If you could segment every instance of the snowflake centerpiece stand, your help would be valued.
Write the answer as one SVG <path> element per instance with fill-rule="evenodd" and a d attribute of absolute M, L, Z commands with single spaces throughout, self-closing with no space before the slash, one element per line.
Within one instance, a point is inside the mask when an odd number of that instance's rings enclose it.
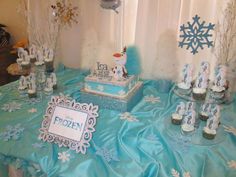
<path fill-rule="evenodd" d="M 125 67 L 126 62 L 127 58 L 126 53 L 126 49 L 125 47 L 122 53 L 116 53 L 113 55 L 115 64 L 115 68 L 109 68 L 107 64 L 102 64 L 104 63 L 97 62 L 96 68 L 85 78 L 85 87 L 81 90 L 81 94 L 80 101 L 85 103 L 92 102 L 98 105 L 102 108 L 116 110 L 123 112 L 130 111 L 142 97 L 142 82 L 139 81 L 139 77 L 135 75 L 129 75 Z"/>

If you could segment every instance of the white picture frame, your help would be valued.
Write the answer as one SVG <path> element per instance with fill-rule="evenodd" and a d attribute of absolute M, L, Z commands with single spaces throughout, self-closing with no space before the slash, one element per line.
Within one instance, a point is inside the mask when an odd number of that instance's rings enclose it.
<path fill-rule="evenodd" d="M 96 120 L 98 116 L 98 106 L 91 103 L 90 104 L 84 103 L 79 103 L 74 100 L 69 99 L 67 96 L 62 95 L 58 96 L 53 96 L 48 104 L 45 115 L 41 125 L 39 137 L 39 139 L 45 142 L 53 143 L 58 144 L 59 147 L 67 147 L 72 150 L 74 150 L 78 153 L 85 154 L 87 149 L 90 145 L 90 141 L 92 138 L 92 134 L 95 130 Z"/>

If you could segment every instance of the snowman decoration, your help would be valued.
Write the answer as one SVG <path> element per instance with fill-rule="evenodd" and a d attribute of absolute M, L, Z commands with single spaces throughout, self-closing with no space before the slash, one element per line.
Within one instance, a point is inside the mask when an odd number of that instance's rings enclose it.
<path fill-rule="evenodd" d="M 126 69 L 125 66 L 127 59 L 126 51 L 126 47 L 124 48 L 122 53 L 116 53 L 113 55 L 115 62 L 115 66 L 116 67 L 112 68 L 113 76 L 115 80 L 123 80 L 128 77 L 128 74 Z"/>

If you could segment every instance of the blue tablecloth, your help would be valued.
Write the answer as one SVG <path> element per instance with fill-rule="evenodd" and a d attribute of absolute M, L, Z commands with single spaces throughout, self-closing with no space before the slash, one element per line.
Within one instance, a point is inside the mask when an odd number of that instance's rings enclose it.
<path fill-rule="evenodd" d="M 30 100 L 26 98 L 20 98 L 17 89 L 18 82 L 16 82 L 0 87 L 0 152 L 1 172 L 4 173 L 4 165 L 10 164 L 18 168 L 22 168 L 26 176 L 72 177 L 171 177 L 169 176 L 178 177 L 236 177 L 236 103 L 222 106 L 221 125 L 215 140 L 205 140 L 201 134 L 205 122 L 201 122 L 199 129 L 193 135 L 183 135 L 180 130 L 180 127 L 171 124 L 171 115 L 174 111 L 177 104 L 182 100 L 173 93 L 172 89 L 168 84 L 163 88 L 164 81 L 156 81 L 146 80 L 144 83 L 143 99 L 135 106 L 131 112 L 126 113 L 122 113 L 115 111 L 100 109 L 97 121 L 96 129 L 86 155 L 77 154 L 73 151 L 66 148 L 59 148 L 57 145 L 43 142 L 38 139 L 39 131 L 45 110 L 50 97 L 43 95 L 43 99 Z M 75 99 L 78 100 L 86 73 L 78 70 L 68 69 L 57 74 L 58 76 L 58 90 L 55 94 L 63 93 L 65 95 L 69 95 Z M 58 152 L 65 155 L 64 161 L 58 157 Z M 169 86 L 170 90 L 166 90 Z"/>

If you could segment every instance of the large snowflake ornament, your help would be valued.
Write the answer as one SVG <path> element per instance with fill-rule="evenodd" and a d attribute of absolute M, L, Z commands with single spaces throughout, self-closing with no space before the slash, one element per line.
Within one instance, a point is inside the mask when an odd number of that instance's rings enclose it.
<path fill-rule="evenodd" d="M 182 34 L 180 34 L 180 38 L 182 38 L 182 41 L 179 41 L 179 47 L 183 48 L 183 46 L 186 46 L 187 51 L 190 48 L 193 55 L 197 53 L 199 48 L 204 49 L 204 46 L 210 47 L 213 46 L 213 41 L 209 38 L 213 36 L 210 33 L 211 30 L 214 30 L 215 24 L 210 23 L 206 25 L 205 22 L 206 21 L 201 22 L 199 21 L 200 17 L 197 15 L 196 14 L 193 18 L 193 23 L 187 22 L 187 26 L 184 24 L 180 26 L 180 32 L 182 32 Z"/>

